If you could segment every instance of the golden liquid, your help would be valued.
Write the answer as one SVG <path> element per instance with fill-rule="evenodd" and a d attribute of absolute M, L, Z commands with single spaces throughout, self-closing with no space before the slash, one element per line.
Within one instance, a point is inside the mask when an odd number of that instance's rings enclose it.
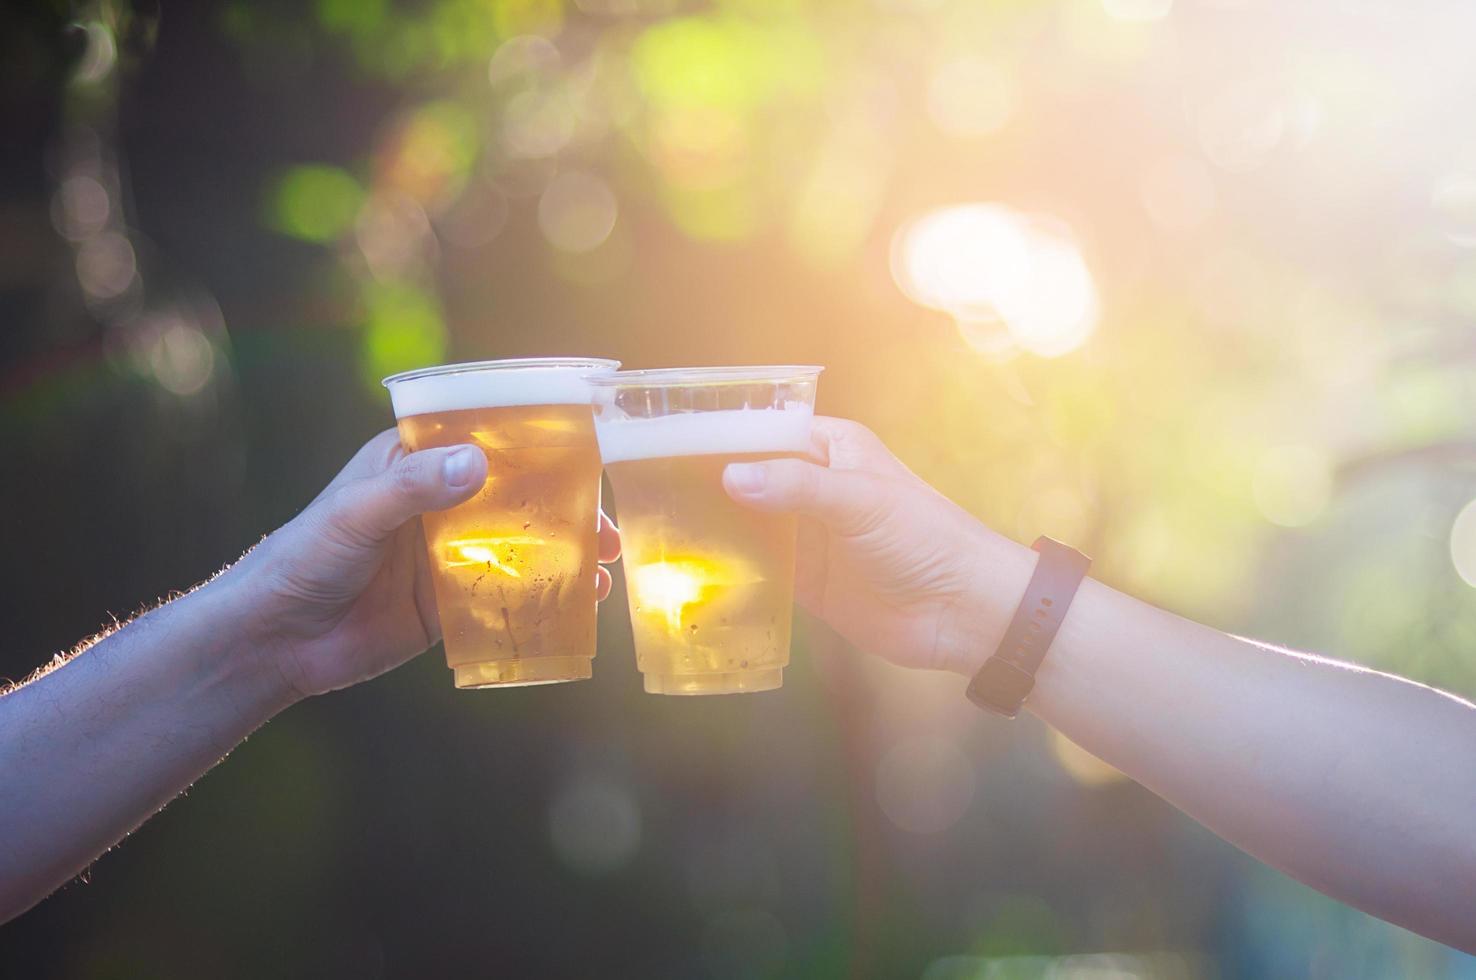
<path fill-rule="evenodd" d="M 793 515 L 762 514 L 736 505 L 722 489 L 721 475 L 726 464 L 794 454 L 758 453 L 655 458 L 612 463 L 606 467 L 616 496 L 622 533 L 623 559 L 637 659 L 648 692 L 670 694 L 714 694 L 766 690 L 779 687 L 789 658 L 794 580 L 796 521 Z"/>
<path fill-rule="evenodd" d="M 482 447 L 488 459 L 488 479 L 477 496 L 451 510 L 423 514 L 422 518 L 447 660 L 459 687 L 549 683 L 590 677 L 596 641 L 595 585 L 601 464 L 589 405 L 545 405 L 473 409 L 411 416 L 398 420 L 402 442 L 410 451 L 466 443 Z"/>

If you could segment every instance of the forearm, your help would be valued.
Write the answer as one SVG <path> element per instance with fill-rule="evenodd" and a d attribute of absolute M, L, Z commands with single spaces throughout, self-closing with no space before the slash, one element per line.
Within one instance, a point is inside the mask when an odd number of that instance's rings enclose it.
<path fill-rule="evenodd" d="M 1041 718 L 1249 853 L 1336 898 L 1455 946 L 1476 951 L 1476 753 L 1476 707 L 1449 695 L 1377 672 L 1267 648 L 1173 616 L 1088 580 L 1081 589 L 1041 669 L 1028 705 Z"/>
<path fill-rule="evenodd" d="M 0 922 L 19 914 L 74 875 L 200 776 L 245 736 L 291 700 L 282 679 L 254 649 L 248 615 L 239 605 L 228 578 L 221 580 L 146 614 L 58 669 L 0 699 L 0 784 L 5 790 L 0 811 Z"/>

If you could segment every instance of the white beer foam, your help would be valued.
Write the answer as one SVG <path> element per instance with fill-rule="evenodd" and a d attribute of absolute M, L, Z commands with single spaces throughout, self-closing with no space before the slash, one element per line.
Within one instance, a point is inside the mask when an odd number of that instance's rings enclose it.
<path fill-rule="evenodd" d="M 473 409 L 544 405 L 589 404 L 593 398 L 591 388 L 582 376 L 592 372 L 587 368 L 551 367 L 530 367 L 445 374 L 407 379 L 388 386 L 396 418 L 430 413 Z"/>
<path fill-rule="evenodd" d="M 676 414 L 654 418 L 622 419 L 603 421 L 596 416 L 596 430 L 603 462 L 607 464 L 623 461 L 665 457 L 719 454 L 807 452 L 810 446 L 812 408 L 802 405 L 793 405 L 786 409 L 740 409 Z"/>

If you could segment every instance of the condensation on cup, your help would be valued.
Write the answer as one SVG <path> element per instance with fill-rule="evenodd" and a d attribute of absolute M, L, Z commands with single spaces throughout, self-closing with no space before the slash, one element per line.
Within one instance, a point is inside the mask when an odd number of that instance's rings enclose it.
<path fill-rule="evenodd" d="M 637 659 L 647 692 L 663 694 L 719 694 L 764 691 L 780 687 L 789 657 L 794 586 L 796 519 L 792 514 L 766 514 L 738 506 L 723 491 L 722 472 L 729 463 L 804 456 L 808 453 L 819 366 L 762 366 L 615 372 L 591 378 L 597 434 L 621 523 L 624 567 Z"/>
<path fill-rule="evenodd" d="M 458 688 L 519 686 L 590 678 L 596 645 L 596 573 L 601 464 L 592 418 L 589 378 L 616 370 L 620 362 L 602 359 L 538 358 L 457 364 L 408 372 L 386 378 L 402 442 L 408 451 L 463 444 L 480 446 L 488 460 L 487 480 L 474 498 L 448 510 L 423 514 L 421 518 L 447 660 Z"/>

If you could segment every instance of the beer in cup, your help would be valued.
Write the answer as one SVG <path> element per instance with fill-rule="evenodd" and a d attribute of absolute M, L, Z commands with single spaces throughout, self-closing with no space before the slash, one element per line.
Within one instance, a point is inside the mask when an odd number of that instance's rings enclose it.
<path fill-rule="evenodd" d="M 818 366 L 630 370 L 593 377 L 596 431 L 621 523 L 624 568 L 638 664 L 647 692 L 665 694 L 716 694 L 761 691 L 780 687 L 789 656 L 794 582 L 796 519 L 792 514 L 763 514 L 735 504 L 723 490 L 722 473 L 728 463 L 803 456 L 809 448 Z"/>
<path fill-rule="evenodd" d="M 488 459 L 487 480 L 474 498 L 447 510 L 423 514 L 422 522 L 447 660 L 458 688 L 531 685 L 589 678 L 596 645 L 596 564 L 601 465 L 591 414 L 591 390 L 585 378 L 620 366 L 612 360 L 541 358 L 457 364 L 408 372 L 386 378 L 404 447 L 410 451 L 461 444 L 480 446 Z"/>

